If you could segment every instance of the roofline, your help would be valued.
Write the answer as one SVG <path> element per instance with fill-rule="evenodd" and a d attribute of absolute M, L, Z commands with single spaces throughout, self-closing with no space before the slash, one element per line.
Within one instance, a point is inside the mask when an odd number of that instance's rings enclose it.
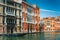
<path fill-rule="evenodd" d="M 34 8 L 33 5 L 34 4 L 30 4 L 24 1 L 21 2 L 24 3 L 33 8 Z M 39 9 L 37 6 L 35 7 Z"/>

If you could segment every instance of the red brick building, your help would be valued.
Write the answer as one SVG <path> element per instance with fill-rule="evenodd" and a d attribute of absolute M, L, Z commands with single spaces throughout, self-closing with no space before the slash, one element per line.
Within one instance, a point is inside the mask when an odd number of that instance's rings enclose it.
<path fill-rule="evenodd" d="M 22 15 L 23 19 L 22 26 L 24 31 L 29 31 L 27 32 L 32 31 L 30 32 L 34 31 L 35 32 L 41 30 L 39 29 L 40 25 L 40 19 L 39 15 L 40 11 L 38 7 L 35 5 L 31 5 L 23 1 L 22 3 L 23 7 L 23 11 Z"/>

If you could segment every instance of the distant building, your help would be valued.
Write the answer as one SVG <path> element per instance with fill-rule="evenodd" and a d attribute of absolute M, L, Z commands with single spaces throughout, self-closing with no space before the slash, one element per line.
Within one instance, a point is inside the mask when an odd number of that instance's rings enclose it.
<path fill-rule="evenodd" d="M 59 16 L 55 18 L 55 29 L 58 31 L 60 31 L 60 16 Z"/>
<path fill-rule="evenodd" d="M 43 31 L 54 31 L 55 27 L 54 24 L 55 26 L 54 22 L 55 23 L 54 19 L 55 21 L 54 17 L 46 17 L 48 18 L 43 18 L 42 20 L 44 24 L 43 29 Z"/>
<path fill-rule="evenodd" d="M 43 31 L 59 31 L 60 29 L 60 17 L 46 17 L 48 18 L 44 18 L 40 19 L 42 20 L 44 24 L 43 29 Z"/>

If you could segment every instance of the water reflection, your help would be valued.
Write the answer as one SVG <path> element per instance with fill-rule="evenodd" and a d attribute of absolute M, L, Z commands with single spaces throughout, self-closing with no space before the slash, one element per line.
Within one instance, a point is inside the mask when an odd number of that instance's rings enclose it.
<path fill-rule="evenodd" d="M 60 40 L 60 32 L 45 32 L 44 35 L 45 40 Z"/>
<path fill-rule="evenodd" d="M 0 36 L 0 40 L 60 40 L 60 32 L 40 32 L 42 33 L 32 34 L 28 34 L 24 36 L 16 37 L 10 36 L 6 37 L 8 36 Z"/>
<path fill-rule="evenodd" d="M 28 40 L 39 40 L 40 34 L 41 33 L 36 33 L 38 34 L 28 34 Z"/>
<path fill-rule="evenodd" d="M 44 32 L 41 32 L 40 35 L 40 40 L 45 40 L 44 36 Z"/>

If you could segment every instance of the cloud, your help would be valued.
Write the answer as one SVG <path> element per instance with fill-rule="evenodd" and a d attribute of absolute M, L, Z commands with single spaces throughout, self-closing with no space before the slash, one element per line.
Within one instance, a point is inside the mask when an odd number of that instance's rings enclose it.
<path fill-rule="evenodd" d="M 40 18 L 50 17 L 48 16 L 53 17 L 60 16 L 60 12 L 58 11 L 48 10 L 44 9 L 40 9 Z"/>
<path fill-rule="evenodd" d="M 51 12 L 60 13 L 60 12 L 54 11 L 52 10 L 40 9 L 40 11 L 47 12 Z"/>

